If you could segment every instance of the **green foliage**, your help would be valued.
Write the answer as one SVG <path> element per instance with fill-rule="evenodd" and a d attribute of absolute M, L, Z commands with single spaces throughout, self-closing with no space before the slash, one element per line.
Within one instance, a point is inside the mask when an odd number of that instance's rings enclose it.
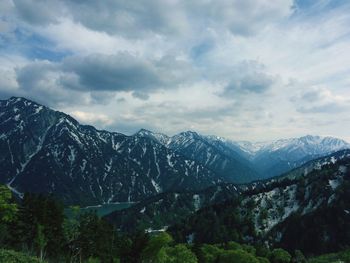
<path fill-rule="evenodd" d="M 18 209 L 16 204 L 11 202 L 12 196 L 10 189 L 3 185 L 0 185 L 0 224 L 2 223 L 6 223 L 11 222 L 15 219 Z"/>
<path fill-rule="evenodd" d="M 273 250 L 270 257 L 271 263 L 289 263 L 291 260 L 291 256 L 287 251 L 283 249 L 278 248 Z"/>
<path fill-rule="evenodd" d="M 308 260 L 308 263 L 337 263 L 341 262 L 348 263 L 350 262 L 350 250 L 347 250 L 343 251 L 336 253 L 327 254 L 312 258 Z"/>
<path fill-rule="evenodd" d="M 77 241 L 79 234 L 79 223 L 80 225 L 79 218 L 80 210 L 79 206 L 72 206 L 71 205 L 70 210 L 71 215 L 69 217 L 64 219 L 63 225 L 64 237 L 66 242 L 67 254 L 68 252 L 70 258 L 73 259 L 78 257 L 81 252 L 81 251 L 77 243 Z"/>
<path fill-rule="evenodd" d="M 116 253 L 116 245 L 118 238 L 115 230 L 112 226 L 102 219 L 97 216 L 95 212 L 90 212 L 81 215 L 79 219 L 78 236 L 77 235 L 76 243 L 80 251 L 80 256 L 84 259 L 91 258 L 98 258 L 104 262 L 108 262 L 113 259 L 113 258 Z"/>
<path fill-rule="evenodd" d="M 156 236 L 153 236 L 149 241 L 147 245 L 142 252 L 142 258 L 143 262 L 165 262 L 167 256 L 164 248 L 168 246 L 173 240 L 171 236 L 168 233 L 164 232 Z"/>
<path fill-rule="evenodd" d="M 33 257 L 31 257 L 22 253 L 11 250 L 8 250 L 0 249 L 0 262 L 7 263 L 36 263 L 43 262 L 38 259 Z"/>
<path fill-rule="evenodd" d="M 251 254 L 254 255 L 256 254 L 256 250 L 255 247 L 251 246 L 252 245 L 243 244 L 242 247 L 242 249 Z"/>
<path fill-rule="evenodd" d="M 212 263 L 216 262 L 217 259 L 221 252 L 221 249 L 214 245 L 211 245 L 205 244 L 203 245 L 202 245 L 199 252 L 199 256 L 200 262 L 207 263 Z"/>
<path fill-rule="evenodd" d="M 13 231 L 10 235 L 17 239 L 9 241 L 20 247 L 25 246 L 30 249 L 36 248 L 40 250 L 38 241 L 42 242 L 45 238 L 45 247 L 46 255 L 52 258 L 58 258 L 62 253 L 64 242 L 63 223 L 64 217 L 63 210 L 63 206 L 52 198 L 39 195 L 27 194 L 26 193 L 20 206 L 20 210 L 16 224 L 12 229 Z"/>
<path fill-rule="evenodd" d="M 257 258 L 259 262 L 260 263 L 270 263 L 269 259 L 268 259 L 264 257 L 257 257 Z"/>
<path fill-rule="evenodd" d="M 237 250 L 231 250 L 223 251 L 220 255 L 218 261 L 220 263 L 259 263 L 258 259 L 256 259 L 256 257 L 243 250 L 239 249 Z"/>
<path fill-rule="evenodd" d="M 174 237 L 177 242 L 187 242 L 187 236 L 194 233 L 194 243 L 206 243 L 210 244 L 221 243 L 225 243 L 231 241 L 242 242 L 247 237 L 256 237 L 255 228 L 252 215 L 251 213 L 241 214 L 239 207 L 241 205 L 241 201 L 238 197 L 229 201 L 203 208 L 195 214 L 169 228 L 169 231 Z M 256 205 L 254 201 L 248 202 L 247 207 L 253 207 Z"/>
<path fill-rule="evenodd" d="M 47 240 L 44 234 L 44 227 L 42 225 L 38 224 L 37 229 L 37 234 L 35 238 L 35 242 L 38 248 L 40 257 L 39 255 L 40 260 L 43 260 L 44 256 L 44 250 L 47 244 Z"/>
<path fill-rule="evenodd" d="M 207 263 L 228 262 L 249 262 L 256 263 L 254 262 L 261 263 L 271 263 L 266 257 L 256 257 L 255 255 L 259 250 L 252 246 L 251 245 L 243 244 L 242 245 L 236 242 L 231 241 L 221 247 L 216 245 L 209 245 L 205 244 L 201 246 L 199 253 L 199 262 Z M 269 250 L 266 248 L 268 250 L 265 254 L 270 254 Z"/>
<path fill-rule="evenodd" d="M 9 226 L 16 218 L 18 211 L 17 205 L 16 204 L 12 202 L 12 194 L 10 190 L 5 186 L 4 185 L 0 185 L 0 245 L 3 244 L 6 239 L 8 235 L 8 230 Z"/>
<path fill-rule="evenodd" d="M 171 235 L 165 232 L 150 236 L 143 231 L 138 232 L 131 236 L 120 236 L 114 227 L 92 212 L 81 214 L 79 207 L 71 208 L 72 214 L 68 219 L 63 216 L 63 207 L 51 198 L 38 195 L 25 195 L 22 203 L 18 205 L 19 209 L 9 209 L 16 214 L 9 220 L 2 220 L 0 224 L 9 226 L 9 234 L 3 239 L 6 247 L 24 251 L 31 255 L 38 255 L 40 259 L 28 257 L 24 254 L 8 250 L 0 250 L 0 262 L 42 262 L 39 260 L 44 258 L 51 262 L 83 262 L 98 263 L 102 262 L 115 263 L 194 263 L 198 262 L 209 263 L 301 263 L 350 262 L 350 250 L 339 253 L 325 255 L 313 258 L 307 261 L 302 252 L 297 249 L 292 256 L 284 249 L 276 248 L 271 251 L 264 243 L 252 244 L 244 244 L 236 242 L 243 239 L 243 234 L 252 233 L 250 229 L 251 220 L 235 210 L 236 204 L 233 204 L 233 210 L 220 210 L 220 204 L 200 211 L 209 218 L 200 219 L 196 216 L 186 222 L 197 226 L 195 236 L 200 233 L 200 240 L 209 240 L 212 244 L 214 240 L 229 240 L 214 245 L 205 243 L 190 245 L 175 243 Z M 5 188 L 1 188 L 2 192 L 0 204 L 2 208 L 11 207 L 11 194 Z M 350 198 L 348 189 L 340 188 L 336 194 L 345 198 Z M 342 210 L 349 209 L 348 204 L 339 202 L 337 206 Z M 236 232 L 231 230 L 227 233 L 219 233 L 228 230 L 228 226 L 235 228 Z M 336 218 L 337 222 L 347 224 Z M 204 222 L 211 223 L 205 227 Z M 256 205 L 251 202 L 250 206 Z M 348 233 L 345 228 L 343 232 Z M 202 231 L 198 226 L 203 227 Z"/>
<path fill-rule="evenodd" d="M 292 262 L 295 263 L 307 263 L 307 261 L 305 257 L 301 251 L 300 250 L 296 250 L 292 259 Z"/>
<path fill-rule="evenodd" d="M 166 249 L 166 252 L 168 256 L 168 263 L 185 263 L 183 262 L 190 263 L 197 263 L 197 258 L 195 254 L 183 244 L 179 244 L 174 247 L 170 247 Z"/>
<path fill-rule="evenodd" d="M 98 258 L 94 258 L 90 257 L 89 259 L 88 257 L 87 263 L 100 263 L 101 262 Z"/>
<path fill-rule="evenodd" d="M 226 248 L 227 250 L 231 250 L 242 249 L 242 247 L 239 243 L 232 241 L 231 241 L 227 243 Z"/>
<path fill-rule="evenodd" d="M 256 251 L 256 255 L 260 257 L 267 258 L 271 257 L 270 256 L 270 249 L 264 244 L 258 243 L 260 244 L 255 245 Z"/>

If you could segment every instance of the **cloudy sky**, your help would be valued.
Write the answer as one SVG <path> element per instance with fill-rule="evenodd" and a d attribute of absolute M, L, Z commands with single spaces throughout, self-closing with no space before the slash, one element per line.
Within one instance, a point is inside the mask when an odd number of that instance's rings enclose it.
<path fill-rule="evenodd" d="M 91 124 L 99 128 L 131 134 L 143 128 L 171 135 L 181 131 L 192 130 L 205 134 L 213 134 L 237 140 L 249 140 L 256 141 L 299 136 L 307 134 L 330 135 L 350 140 L 350 3 L 346 0 L 190 0 L 132 0 L 0 0 L 0 99 L 6 99 L 12 96 L 23 96 L 72 115 L 82 123 Z"/>

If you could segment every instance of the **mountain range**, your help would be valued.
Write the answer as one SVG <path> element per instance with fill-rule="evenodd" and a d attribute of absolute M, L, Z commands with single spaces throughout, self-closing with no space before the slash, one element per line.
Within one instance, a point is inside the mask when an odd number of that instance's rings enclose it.
<path fill-rule="evenodd" d="M 225 183 L 199 191 L 185 192 L 169 192 L 159 194 L 147 199 L 129 208 L 113 212 L 105 217 L 123 231 L 129 232 L 136 231 L 143 228 L 150 229 L 160 229 L 173 224 L 192 215 L 196 212 L 207 207 L 226 202 L 244 196 L 251 198 L 261 193 L 267 193 L 273 190 L 285 189 L 289 185 L 295 185 L 309 177 L 314 176 L 313 184 L 323 183 L 323 178 L 317 173 L 325 173 L 330 166 L 335 166 L 339 168 L 345 162 L 349 162 L 350 158 L 350 150 L 344 150 L 310 161 L 299 167 L 277 177 L 256 181 L 250 183 L 237 185 Z M 290 210 L 287 215 L 277 220 L 269 221 L 270 227 L 265 232 L 289 216 L 294 211 Z M 333 186 L 339 185 L 342 179 L 338 176 L 336 181 L 330 181 Z M 280 197 L 275 197 L 268 202 L 279 201 Z M 340 169 L 345 173 L 345 169 Z M 264 207 L 257 206 L 259 209 Z M 321 179 L 319 183 L 317 179 Z M 317 202 L 316 198 L 313 202 Z"/>
<path fill-rule="evenodd" d="M 69 115 L 54 110 L 24 98 L 13 97 L 7 100 L 0 100 L 0 182 L 8 185 L 19 197 L 25 192 L 50 193 L 61 199 L 66 204 L 91 205 L 118 202 L 137 202 L 163 192 L 186 191 L 200 191 L 206 188 L 227 183 L 240 184 L 276 176 L 295 168 L 313 159 L 350 147 L 348 143 L 337 138 L 312 136 L 261 143 L 237 142 L 214 136 L 206 136 L 190 131 L 180 133 L 171 137 L 145 130 L 141 130 L 130 137 L 121 133 L 98 130 L 91 126 L 81 124 Z"/>
<path fill-rule="evenodd" d="M 249 189 L 242 189 L 240 195 L 234 195 L 226 201 L 204 207 L 188 215 L 180 222 L 173 224 L 168 230 L 180 240 L 190 242 L 203 243 L 201 242 L 219 243 L 234 239 L 243 242 L 260 242 L 284 248 L 289 251 L 300 250 L 308 254 L 318 254 L 326 252 L 333 252 L 348 246 L 350 238 L 350 206 L 349 202 L 350 194 L 350 151 L 346 150 L 311 162 L 306 165 L 281 177 L 260 182 L 250 185 Z"/>

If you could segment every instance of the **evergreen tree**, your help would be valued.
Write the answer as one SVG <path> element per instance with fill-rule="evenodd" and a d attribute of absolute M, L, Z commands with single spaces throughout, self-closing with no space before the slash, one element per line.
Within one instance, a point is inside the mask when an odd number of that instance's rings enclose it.
<path fill-rule="evenodd" d="M 17 205 L 13 202 L 12 201 L 12 194 L 10 190 L 6 186 L 2 185 L 0 185 L 0 245 L 4 243 L 8 235 L 8 227 L 16 218 L 18 210 Z"/>

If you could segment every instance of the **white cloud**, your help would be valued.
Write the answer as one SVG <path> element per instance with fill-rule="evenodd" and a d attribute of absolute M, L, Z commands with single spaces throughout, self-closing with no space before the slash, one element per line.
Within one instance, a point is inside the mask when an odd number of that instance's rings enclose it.
<path fill-rule="evenodd" d="M 344 135 L 341 128 L 350 126 L 349 112 L 350 58 L 350 5 L 346 3 L 337 7 L 327 8 L 331 1 L 324 1 L 305 7 L 297 5 L 291 0 L 270 1 L 266 0 L 170 1 L 153 0 L 147 1 L 63 1 L 4 0 L 0 5 L 0 58 L 0 96 L 5 97 L 11 95 L 21 95 L 72 113 L 83 122 L 130 133 L 142 127 L 165 132 L 172 134 L 177 131 L 192 129 L 208 134 L 216 134 L 236 139 L 267 139 L 302 135 L 306 133 Z M 17 41 L 10 42 L 9 37 Z M 51 54 L 61 53 L 56 57 Z M 334 121 L 335 115 L 339 122 Z"/>
<path fill-rule="evenodd" d="M 95 113 L 79 111 L 74 111 L 69 114 L 83 123 L 99 123 L 101 125 L 105 126 L 113 124 L 114 121 L 111 118 L 104 114 Z"/>
<path fill-rule="evenodd" d="M 346 110 L 350 110 L 350 97 L 343 94 L 339 95 L 334 94 L 328 89 L 324 87 L 320 86 L 316 86 L 307 89 L 302 93 L 298 96 L 291 99 L 297 104 L 297 110 L 303 113 L 326 113 L 330 114 L 339 113 Z"/>

